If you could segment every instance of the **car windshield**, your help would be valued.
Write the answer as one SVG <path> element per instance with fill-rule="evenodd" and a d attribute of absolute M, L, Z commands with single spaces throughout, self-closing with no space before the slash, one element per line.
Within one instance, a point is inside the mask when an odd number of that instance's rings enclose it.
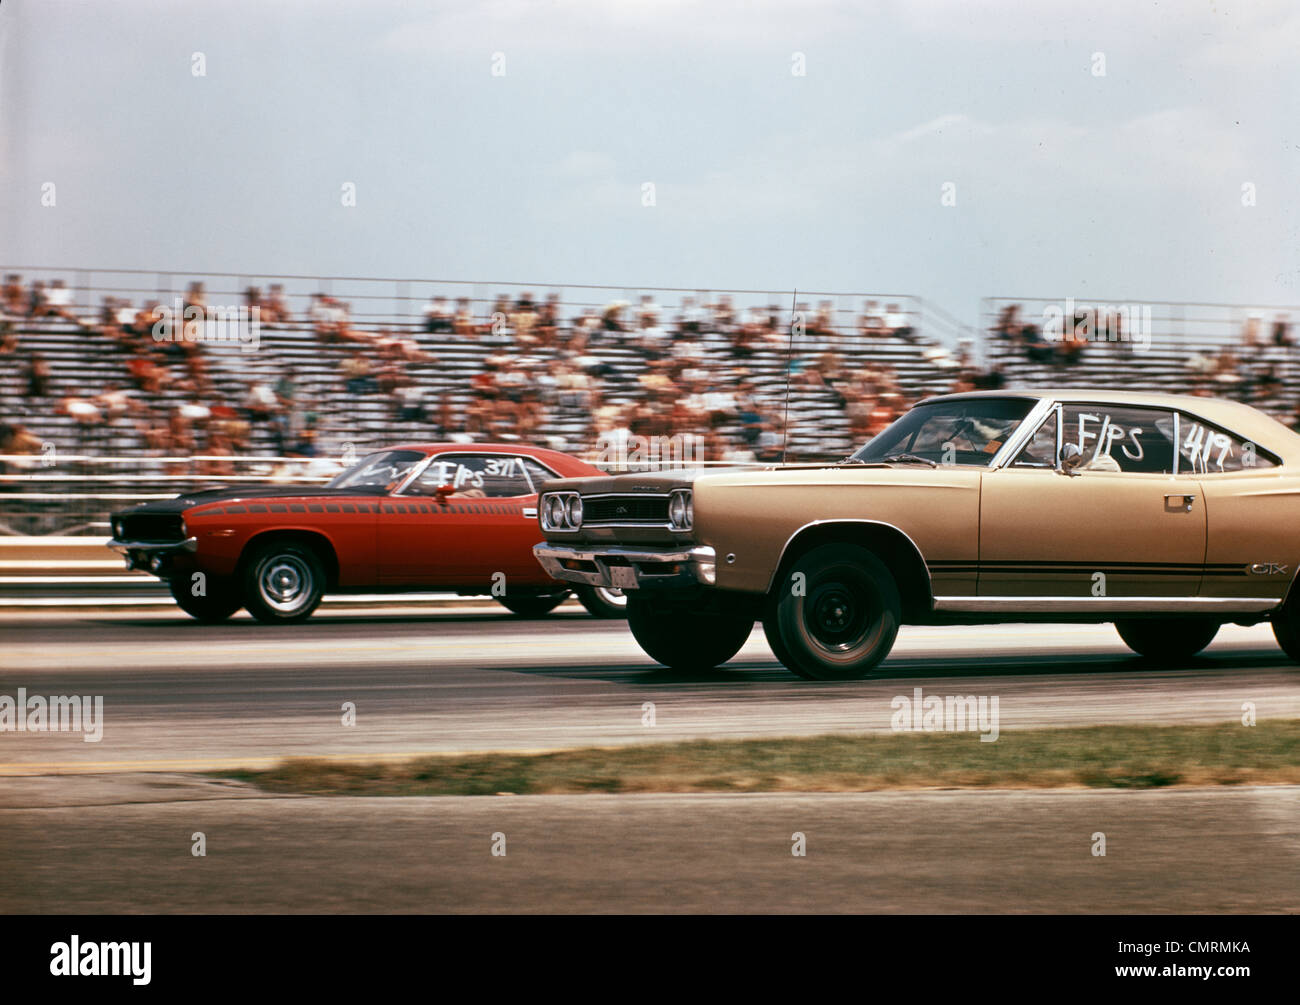
<path fill-rule="evenodd" d="M 914 462 L 987 466 L 1033 407 L 1033 400 L 1024 398 L 968 398 L 934 402 L 915 407 L 881 432 L 850 457 L 850 461 L 863 463 Z"/>
<path fill-rule="evenodd" d="M 424 458 L 426 454 L 411 450 L 391 450 L 372 453 L 365 456 L 356 464 L 336 476 L 328 483 L 327 487 L 341 489 L 383 489 L 407 475 L 413 466 Z"/>

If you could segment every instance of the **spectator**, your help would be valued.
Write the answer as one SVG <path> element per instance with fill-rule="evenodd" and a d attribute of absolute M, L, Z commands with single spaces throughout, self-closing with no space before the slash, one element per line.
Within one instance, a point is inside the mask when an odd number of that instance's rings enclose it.
<path fill-rule="evenodd" d="M 426 332 L 434 334 L 449 333 L 453 332 L 453 313 L 445 296 L 439 295 L 432 298 L 429 303 L 424 309 L 424 328 Z"/>
<path fill-rule="evenodd" d="M 356 396 L 374 393 L 377 389 L 370 361 L 362 353 L 356 353 L 347 357 L 342 364 L 345 390 L 350 394 Z"/>
<path fill-rule="evenodd" d="M 76 421 L 79 427 L 83 428 L 99 425 L 103 418 L 101 411 L 92 401 L 77 397 L 67 397 L 62 400 L 59 407 L 59 412 L 72 418 Z"/>
<path fill-rule="evenodd" d="M 540 345 L 547 347 L 557 345 L 560 319 L 559 314 L 559 299 L 558 294 L 551 292 L 548 296 L 546 301 L 539 310 L 536 328 L 538 341 Z"/>
<path fill-rule="evenodd" d="M 25 381 L 25 395 L 29 398 L 44 398 L 49 396 L 51 392 L 51 376 L 49 364 L 38 354 L 34 353 L 28 361 L 24 377 Z"/>
<path fill-rule="evenodd" d="M 863 312 L 860 316 L 858 326 L 859 334 L 871 338 L 881 337 L 887 333 L 884 320 L 879 309 L 877 301 L 870 300 L 865 302 Z"/>
<path fill-rule="evenodd" d="M 459 298 L 453 322 L 454 333 L 462 337 L 475 338 L 478 332 L 474 319 L 470 302 L 468 298 Z"/>
<path fill-rule="evenodd" d="M 1251 312 L 1244 323 L 1242 335 L 1242 347 L 1248 354 L 1259 344 L 1260 338 L 1261 316 L 1259 312 Z"/>
<path fill-rule="evenodd" d="M 117 382 L 109 382 L 102 393 L 92 401 L 102 411 L 108 424 L 112 425 L 126 417 L 137 413 L 141 410 L 141 406 L 130 389 L 123 388 Z"/>
<path fill-rule="evenodd" d="M 885 326 L 893 335 L 904 339 L 911 340 L 914 334 L 914 329 L 907 315 L 901 311 L 900 306 L 895 303 L 887 304 L 884 320 Z"/>
<path fill-rule="evenodd" d="M 40 453 L 42 449 L 42 441 L 24 426 L 20 424 L 6 422 L 0 422 L 0 455 L 32 455 Z M 11 467 L 0 463 L 0 473 L 11 473 Z"/>
<path fill-rule="evenodd" d="M 3 288 L 0 292 L 0 298 L 3 302 L 3 308 L 4 312 L 14 317 L 26 315 L 28 303 L 20 274 L 7 274 Z"/>
<path fill-rule="evenodd" d="M 601 321 L 603 332 L 622 333 L 626 328 L 622 315 L 623 310 L 628 306 L 628 301 L 618 300 L 610 303 L 603 311 Z"/>
<path fill-rule="evenodd" d="M 428 420 L 423 401 L 424 391 L 412 381 L 406 380 L 399 383 L 395 389 L 393 396 L 396 408 L 396 419 L 400 422 L 423 422 Z"/>
<path fill-rule="evenodd" d="M 700 334 L 704 330 L 706 316 L 705 312 L 697 303 L 695 297 L 687 296 L 683 298 L 677 324 L 679 334 L 692 336 Z"/>
<path fill-rule="evenodd" d="M 252 421 L 264 423 L 275 421 L 281 410 L 281 401 L 275 390 L 263 381 L 259 380 L 250 383 L 244 406 L 247 413 Z"/>
<path fill-rule="evenodd" d="M 71 292 L 61 279 L 56 279 L 47 287 L 40 280 L 33 283 L 29 314 L 33 319 L 53 317 L 80 325 L 80 321 L 71 310 Z"/>
<path fill-rule="evenodd" d="M 293 323 L 287 300 L 284 293 L 282 284 L 272 284 L 267 298 L 262 304 L 262 313 L 260 319 L 262 323 L 275 326 Z"/>
<path fill-rule="evenodd" d="M 1293 344 L 1291 335 L 1289 314 L 1285 312 L 1279 312 L 1275 317 L 1272 327 L 1272 341 L 1275 346 L 1288 348 Z"/>
<path fill-rule="evenodd" d="M 531 293 L 525 292 L 516 303 L 514 309 L 509 316 L 509 321 L 516 340 L 521 346 L 535 346 L 538 340 L 534 332 L 539 316 L 533 302 Z"/>

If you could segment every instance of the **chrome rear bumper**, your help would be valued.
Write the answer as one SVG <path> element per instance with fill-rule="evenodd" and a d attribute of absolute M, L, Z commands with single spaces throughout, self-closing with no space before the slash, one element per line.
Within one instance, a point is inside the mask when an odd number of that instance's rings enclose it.
<path fill-rule="evenodd" d="M 685 549 L 650 550 L 611 546 L 597 548 L 578 546 L 574 547 L 542 543 L 533 547 L 534 554 L 549 575 L 557 579 L 591 586 L 623 589 L 665 588 L 714 584 L 716 580 L 716 553 L 712 547 L 702 546 Z"/>

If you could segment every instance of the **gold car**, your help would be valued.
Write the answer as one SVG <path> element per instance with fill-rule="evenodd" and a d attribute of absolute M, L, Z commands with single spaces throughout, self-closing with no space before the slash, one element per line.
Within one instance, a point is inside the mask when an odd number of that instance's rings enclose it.
<path fill-rule="evenodd" d="M 826 680 L 863 678 L 889 653 L 900 625 L 1043 621 L 1115 623 L 1124 642 L 1144 657 L 1164 663 L 1188 660 L 1210 643 L 1223 622 L 1250 624 L 1269 619 L 1282 649 L 1300 661 L 1300 612 L 1291 590 L 1300 557 L 1300 436 L 1252 407 L 1221 400 L 1170 395 L 1076 390 L 956 393 L 923 401 L 840 463 L 593 477 L 547 482 L 538 507 L 545 542 L 533 550 L 556 579 L 626 591 L 630 629 L 649 656 L 676 669 L 703 669 L 724 663 L 738 652 L 758 619 L 780 662 L 800 676 Z"/>

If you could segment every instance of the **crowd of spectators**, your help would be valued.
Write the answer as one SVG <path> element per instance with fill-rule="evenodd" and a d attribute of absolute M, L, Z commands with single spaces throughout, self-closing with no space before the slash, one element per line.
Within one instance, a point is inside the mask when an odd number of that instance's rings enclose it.
<path fill-rule="evenodd" d="M 1291 349 L 1295 345 L 1289 313 L 1280 310 L 1266 323 L 1263 311 L 1249 311 L 1237 332 L 1217 344 L 1193 345 L 1184 350 L 1168 348 L 1177 344 L 1168 337 L 1161 355 L 1175 357 L 1177 372 L 1175 391 L 1196 396 L 1226 397 L 1251 403 L 1287 419 L 1292 427 L 1300 430 L 1300 400 L 1290 401 L 1282 368 L 1291 360 Z M 1140 340 L 1125 328 L 1125 313 L 1111 308 L 1099 316 L 1096 307 L 1077 307 L 1075 316 L 1062 318 L 1066 333 L 1078 329 L 1096 334 L 1094 338 L 1069 338 L 1023 316 L 1024 305 L 1012 302 L 1001 307 L 990 333 L 1002 356 L 1048 367 L 1055 378 L 1067 383 L 1089 378 L 1082 364 L 1099 349 L 1093 345 L 1102 342 L 1130 360 L 1128 365 L 1140 371 L 1142 364 L 1135 356 L 1150 349 L 1154 333 L 1147 329 Z M 1113 358 L 1108 356 L 1106 365 L 1113 369 Z"/>
<path fill-rule="evenodd" d="M 264 422 L 273 432 L 273 440 L 285 454 L 310 450 L 316 415 L 296 410 L 291 376 L 287 373 L 270 389 L 257 380 L 248 382 L 248 400 L 232 400 L 215 385 L 201 341 L 178 338 L 161 340 L 154 337 L 160 300 L 147 300 L 138 307 L 120 296 L 105 295 L 98 310 L 77 312 L 63 280 L 35 281 L 25 289 L 20 276 L 10 274 L 0 289 L 0 357 L 19 370 L 21 396 L 28 414 L 50 413 L 71 418 L 78 433 L 78 445 L 92 451 L 131 431 L 149 454 L 173 456 L 201 455 L 211 458 L 196 465 L 200 473 L 225 474 L 232 471 L 221 459 L 250 451 L 252 425 Z M 115 364 L 116 377 L 89 389 L 83 380 L 70 387 L 58 387 L 48 361 L 37 351 L 24 351 L 22 333 L 44 331 L 52 320 L 74 328 L 80 336 L 91 336 Z M 263 323 L 291 323 L 282 288 L 276 285 L 265 300 L 255 288 L 248 291 L 249 298 L 260 303 Z M 12 453 L 34 453 L 39 440 L 13 416 L 0 427 L 9 432 Z M 208 307 L 204 284 L 195 281 L 180 300 L 182 309 Z"/>
<path fill-rule="evenodd" d="M 415 323 L 354 313 L 350 302 L 321 291 L 304 299 L 296 313 L 282 285 L 247 286 L 241 299 L 268 332 L 283 328 L 311 337 L 319 350 L 308 365 L 294 355 L 229 356 L 219 365 L 202 340 L 154 338 L 160 301 L 104 296 L 98 310 L 77 306 L 66 282 L 8 275 L 0 291 L 0 356 L 26 406 L 20 414 L 1 415 L 0 433 L 15 453 L 34 450 L 40 414 L 67 416 L 88 449 L 105 448 L 129 431 L 150 455 L 205 456 L 203 470 L 220 475 L 232 470 L 225 458 L 259 451 L 306 458 L 355 438 L 347 429 L 354 413 L 384 414 L 388 439 L 521 440 L 589 454 L 603 438 L 692 436 L 710 461 L 770 460 L 780 455 L 787 381 L 792 399 L 838 414 L 851 442 L 863 442 L 909 408 L 918 395 L 888 362 L 900 349 L 926 366 L 935 383 L 952 390 L 998 388 L 1005 381 L 999 366 L 976 366 L 969 339 L 950 350 L 922 338 L 916 318 L 897 302 L 867 299 L 852 313 L 824 299 L 792 305 L 737 304 L 729 294 L 686 296 L 666 307 L 651 297 L 572 306 L 556 294 L 502 293 L 483 301 L 437 294 L 422 308 Z M 1224 393 L 1249 400 L 1282 393 L 1282 374 L 1256 359 L 1261 346 L 1290 347 L 1290 320 L 1280 314 L 1268 325 L 1252 314 L 1238 344 L 1187 356 L 1187 386 L 1199 393 Z M 991 327 L 999 358 L 1014 356 L 1055 368 L 1065 381 L 1091 350 L 1088 342 L 1050 337 L 1015 304 L 1007 304 Z M 116 365 L 100 386 L 63 385 L 47 359 L 24 346 L 24 333 L 75 329 Z M 212 305 L 203 282 L 193 282 L 178 302 L 201 313 Z M 476 345 L 474 371 L 453 370 L 444 358 Z"/>

